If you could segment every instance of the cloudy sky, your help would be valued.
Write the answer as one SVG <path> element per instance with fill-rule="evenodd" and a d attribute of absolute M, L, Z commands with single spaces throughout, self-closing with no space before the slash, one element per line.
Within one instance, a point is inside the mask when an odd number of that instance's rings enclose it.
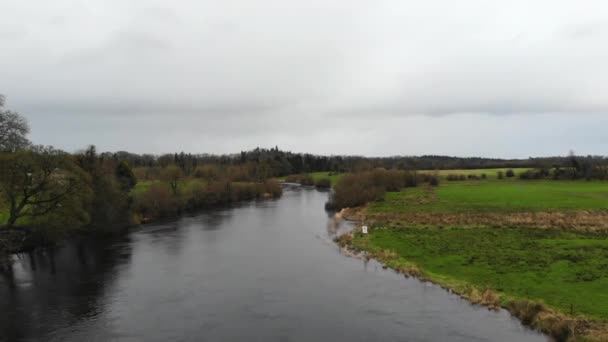
<path fill-rule="evenodd" d="M 100 149 L 158 153 L 175 151 L 225 153 L 263 146 L 323 154 L 400 155 L 439 154 L 466 156 L 525 157 L 543 155 L 565 155 L 570 149 L 582 154 L 608 154 L 608 2 L 599 1 L 428 1 L 224 0 L 220 1 L 30 0 L 1 0 L 0 5 L 0 93 L 7 97 L 7 105 L 30 119 L 32 141 L 73 151 L 93 143 Z"/>

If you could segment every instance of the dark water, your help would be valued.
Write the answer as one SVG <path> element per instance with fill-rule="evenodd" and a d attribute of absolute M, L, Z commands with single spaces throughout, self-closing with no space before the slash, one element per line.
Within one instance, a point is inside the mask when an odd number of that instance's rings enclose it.
<path fill-rule="evenodd" d="M 168 224 L 151 225 L 120 240 L 72 243 L 61 248 L 20 256 L 14 265 L 12 274 L 4 272 L 0 284 L 0 331 L 4 340 L 39 341 L 412 341 L 546 341 L 544 337 L 526 329 L 504 312 L 497 313 L 473 306 L 437 287 L 398 275 L 377 265 L 341 255 L 329 236 L 344 227 L 334 225 L 322 208 L 328 194 L 311 189 L 287 188 L 281 200 L 252 203 L 236 208 L 214 211 Z"/>

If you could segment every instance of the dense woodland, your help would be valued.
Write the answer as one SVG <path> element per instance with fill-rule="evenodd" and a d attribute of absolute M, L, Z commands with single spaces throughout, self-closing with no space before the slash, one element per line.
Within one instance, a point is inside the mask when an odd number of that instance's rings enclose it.
<path fill-rule="evenodd" d="M 92 145 L 80 151 L 69 153 L 47 146 L 34 145 L 27 138 L 30 130 L 27 120 L 21 115 L 5 108 L 4 98 L 0 96 L 0 250 L 17 250 L 56 239 L 70 233 L 114 233 L 123 231 L 130 226 L 212 206 L 259 198 L 274 198 L 281 195 L 281 187 L 273 178 L 297 174 L 301 183 L 313 185 L 306 173 L 323 171 L 355 174 L 344 178 L 336 186 L 333 207 L 358 205 L 381 196 L 384 191 L 391 191 L 401 187 L 414 186 L 421 182 L 438 183 L 431 170 L 448 169 L 512 168 L 519 167 L 534 168 L 519 176 L 528 179 L 551 178 L 556 179 L 569 178 L 608 179 L 608 160 L 603 157 L 579 157 L 572 154 L 566 157 L 534 158 L 516 160 L 435 156 L 397 156 L 393 157 L 327 156 L 282 151 L 277 147 L 267 149 L 259 148 L 228 155 L 178 153 L 159 155 L 118 152 L 100 152 Z M 317 186 L 329 188 L 329 180 L 321 180 Z"/>

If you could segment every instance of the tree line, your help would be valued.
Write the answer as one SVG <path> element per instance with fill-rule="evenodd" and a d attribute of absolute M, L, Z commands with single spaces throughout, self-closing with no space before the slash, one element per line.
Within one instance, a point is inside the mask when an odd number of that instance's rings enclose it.
<path fill-rule="evenodd" d="M 101 153 L 106 158 L 125 161 L 133 168 L 154 169 L 160 169 L 170 165 L 177 165 L 185 175 L 192 175 L 199 166 L 215 165 L 225 170 L 230 166 L 241 166 L 250 164 L 258 166 L 257 174 L 269 177 L 280 177 L 293 174 L 304 174 L 314 172 L 335 172 L 339 173 L 367 171 L 377 168 L 405 170 L 413 171 L 418 170 L 484 169 L 493 168 L 570 168 L 573 164 L 573 157 L 584 168 L 591 164 L 595 166 L 608 166 L 608 159 L 603 156 L 576 156 L 532 157 L 525 159 L 508 159 L 473 157 L 459 157 L 432 155 L 412 156 L 369 157 L 346 155 L 332 155 L 328 156 L 294 152 L 281 150 L 277 147 L 271 148 L 258 148 L 248 151 L 242 151 L 238 153 L 221 155 L 207 154 L 178 153 L 157 155 L 151 154 L 139 154 L 122 151 Z M 588 169 L 582 172 L 589 173 Z"/>

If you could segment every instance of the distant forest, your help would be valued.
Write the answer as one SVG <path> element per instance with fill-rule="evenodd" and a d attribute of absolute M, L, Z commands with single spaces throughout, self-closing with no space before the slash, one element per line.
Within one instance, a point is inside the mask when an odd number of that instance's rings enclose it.
<path fill-rule="evenodd" d="M 494 168 L 532 168 L 545 169 L 559 167 L 571 167 L 573 157 L 581 164 L 602 165 L 608 165 L 608 159 L 603 156 L 574 157 L 572 153 L 568 156 L 546 157 L 522 159 L 505 159 L 474 157 L 457 157 L 433 155 L 410 156 L 372 157 L 336 155 L 328 156 L 283 151 L 276 147 L 271 149 L 261 148 L 256 148 L 250 151 L 243 151 L 239 153 L 222 155 L 181 153 L 157 155 L 147 154 L 136 154 L 124 151 L 112 153 L 108 152 L 100 154 L 104 158 L 127 162 L 132 168 L 145 167 L 151 168 L 156 167 L 162 168 L 171 165 L 177 165 L 188 175 L 193 173 L 199 165 L 211 165 L 232 166 L 250 164 L 266 169 L 266 177 L 276 177 L 294 174 L 313 172 L 354 172 L 370 170 L 376 168 L 411 170 L 475 169 Z"/>

